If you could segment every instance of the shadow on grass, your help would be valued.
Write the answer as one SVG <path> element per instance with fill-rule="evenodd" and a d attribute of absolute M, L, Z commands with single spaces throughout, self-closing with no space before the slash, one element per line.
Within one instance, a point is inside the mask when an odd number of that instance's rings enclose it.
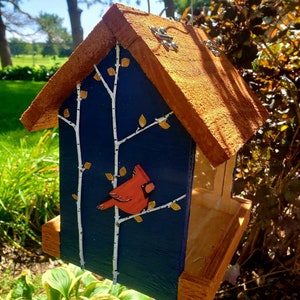
<path fill-rule="evenodd" d="M 10 131 L 16 130 L 20 130 L 24 128 L 19 119 L 24 111 L 25 111 L 35 97 L 45 84 L 45 82 L 16 81 L 6 81 L 0 80 L 0 91 L 1 95 L 0 112 L 0 133 L 6 133 Z"/>

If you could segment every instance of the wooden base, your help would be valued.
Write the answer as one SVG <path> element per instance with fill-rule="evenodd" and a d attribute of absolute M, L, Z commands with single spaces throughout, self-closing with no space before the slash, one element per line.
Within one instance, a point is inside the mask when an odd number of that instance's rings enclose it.
<path fill-rule="evenodd" d="M 231 199 L 232 207 L 236 206 L 236 210 L 234 214 L 199 205 L 194 205 L 191 214 L 190 233 L 188 242 L 186 255 L 185 268 L 179 279 L 178 286 L 178 300 L 200 299 L 207 300 L 213 299 L 217 291 L 232 257 L 235 252 L 237 247 L 249 221 L 251 205 L 251 201 L 235 199 Z M 194 230 L 197 226 L 198 231 Z M 198 221 L 196 222 L 196 216 Z"/>
<path fill-rule="evenodd" d="M 57 216 L 42 226 L 42 246 L 43 252 L 47 253 L 48 254 L 57 258 L 60 258 L 60 216 Z"/>
<path fill-rule="evenodd" d="M 184 271 L 179 278 L 178 283 L 178 300 L 190 300 L 203 299 L 208 300 L 213 299 L 217 291 L 233 255 L 247 226 L 250 217 L 251 205 L 251 201 L 237 198 L 231 198 L 231 191 L 232 175 L 235 159 L 233 158 L 216 169 L 210 169 L 211 167 L 199 153 L 197 160 L 195 170 L 195 177 L 192 195 Z M 42 229 L 42 235 L 43 251 L 58 258 L 60 257 L 60 217 L 58 216 L 44 225 Z"/>

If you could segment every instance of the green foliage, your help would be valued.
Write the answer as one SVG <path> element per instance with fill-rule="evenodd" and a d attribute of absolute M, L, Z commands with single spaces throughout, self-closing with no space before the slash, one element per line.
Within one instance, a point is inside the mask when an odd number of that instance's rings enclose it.
<path fill-rule="evenodd" d="M 15 80 L 36 81 L 48 81 L 54 74 L 59 68 L 58 64 L 49 68 L 41 65 L 39 66 L 31 66 L 33 67 L 28 66 L 22 67 L 18 66 L 14 67 L 9 66 L 4 68 L 5 69 L 0 70 L 0 80 Z"/>
<path fill-rule="evenodd" d="M 207 8 L 209 7 L 211 1 L 209 0 L 194 0 L 193 3 L 193 11 L 194 15 L 200 15 L 201 12 L 204 7 Z M 174 0 L 175 5 L 177 13 L 178 13 L 181 15 L 184 13 L 185 9 L 186 9 L 191 6 L 191 0 Z"/>
<path fill-rule="evenodd" d="M 34 292 L 34 286 L 31 280 L 30 271 L 26 270 L 21 273 L 21 274 L 17 279 L 13 288 L 10 292 L 6 298 L 8 300 L 18 299 L 31 300 Z"/>
<path fill-rule="evenodd" d="M 96 300 L 98 299 L 109 300 L 107 299 L 116 300 L 151 300 L 151 298 L 136 291 L 128 289 L 126 287 L 119 284 L 113 284 L 112 281 L 106 279 L 102 280 L 99 280 L 91 273 L 87 271 L 83 271 L 78 267 L 71 265 L 67 267 L 60 267 L 49 270 L 43 275 L 42 279 L 48 300 L 69 299 L 92 299 Z"/>
<path fill-rule="evenodd" d="M 58 135 L 55 129 L 51 131 L 46 131 L 41 135 L 32 135 L 23 137 L 15 144 L 12 143 L 9 135 L 1 135 L 0 156 L 0 236 L 0 243 L 10 242 L 13 245 L 18 245 L 25 246 L 27 242 L 40 244 L 40 237 L 41 225 L 58 214 L 58 201 L 59 197 L 58 192 Z"/>
<path fill-rule="evenodd" d="M 23 42 L 22 40 L 15 38 L 11 38 L 9 41 L 9 43 L 11 54 L 15 56 L 15 55 L 24 54 L 28 54 L 32 53 L 31 49 L 32 47 L 30 43 Z"/>
<path fill-rule="evenodd" d="M 245 268 L 245 272 L 254 273 L 253 265 L 260 266 L 260 273 L 258 277 L 271 273 L 280 274 L 284 272 L 294 272 L 293 276 L 300 276 L 299 264 L 300 260 L 300 190 L 300 109 L 299 105 L 300 69 L 299 47 L 300 9 L 299 1 L 280 0 L 247 0 L 237 1 L 216 0 L 211 3 L 211 14 L 204 19 L 200 17 L 194 21 L 196 25 L 205 28 L 216 44 L 239 70 L 242 75 L 271 114 L 266 123 L 248 143 L 243 147 L 238 156 L 234 190 L 236 194 L 252 199 L 254 204 L 253 216 L 244 241 L 238 253 L 236 261 Z M 268 291 L 264 290 L 264 286 L 260 283 L 259 287 L 261 291 L 260 297 L 275 295 L 275 289 Z M 253 297 L 259 297 L 258 284 L 254 293 L 243 293 Z M 265 281 L 266 285 L 271 282 Z"/>

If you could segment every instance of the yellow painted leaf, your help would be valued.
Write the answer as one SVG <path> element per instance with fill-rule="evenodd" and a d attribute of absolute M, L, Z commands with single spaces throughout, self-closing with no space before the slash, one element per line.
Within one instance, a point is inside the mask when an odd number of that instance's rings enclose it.
<path fill-rule="evenodd" d="M 174 210 L 174 211 L 178 211 L 182 208 L 181 207 L 178 203 L 174 202 L 173 201 L 170 205 L 170 208 Z"/>
<path fill-rule="evenodd" d="M 90 169 L 91 165 L 92 165 L 91 162 L 85 162 L 84 165 L 85 170 L 86 169 Z"/>
<path fill-rule="evenodd" d="M 97 81 L 101 81 L 101 78 L 99 74 L 98 73 L 94 73 L 96 74 L 92 77 Z"/>
<path fill-rule="evenodd" d="M 64 108 L 63 114 L 65 118 L 69 118 L 70 117 L 70 113 L 67 107 L 65 110 Z"/>
<path fill-rule="evenodd" d="M 72 198 L 75 200 L 78 200 L 78 196 L 76 194 L 72 194 Z"/>
<path fill-rule="evenodd" d="M 147 210 L 151 210 L 152 209 L 156 206 L 156 202 L 153 200 L 154 201 L 149 201 L 148 205 Z"/>
<path fill-rule="evenodd" d="M 105 173 L 106 178 L 110 181 L 113 181 L 114 180 L 114 176 L 110 173 Z"/>
<path fill-rule="evenodd" d="M 121 66 L 124 67 L 128 67 L 130 63 L 130 59 L 128 58 L 122 58 L 121 61 Z"/>
<path fill-rule="evenodd" d="M 114 76 L 116 73 L 114 68 L 111 67 L 107 69 L 107 71 L 109 75 L 110 76 Z"/>
<path fill-rule="evenodd" d="M 84 90 L 80 90 L 80 95 L 81 99 L 86 99 L 88 94 L 88 92 Z"/>
<path fill-rule="evenodd" d="M 135 216 L 134 218 L 136 222 L 140 223 L 143 222 L 143 218 L 140 216 Z"/>
<path fill-rule="evenodd" d="M 119 171 L 119 175 L 122 177 L 126 175 L 127 171 L 125 167 L 123 166 Z"/>
<path fill-rule="evenodd" d="M 159 126 L 164 129 L 169 129 L 170 127 L 170 125 L 165 121 L 163 121 L 159 123 Z"/>
<path fill-rule="evenodd" d="M 143 127 L 147 124 L 147 121 L 144 115 L 142 114 L 139 119 L 139 124 L 142 128 Z"/>

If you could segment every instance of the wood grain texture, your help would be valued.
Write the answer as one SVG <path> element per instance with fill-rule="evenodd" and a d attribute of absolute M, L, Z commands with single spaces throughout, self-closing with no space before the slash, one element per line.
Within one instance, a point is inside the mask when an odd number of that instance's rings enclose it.
<path fill-rule="evenodd" d="M 103 22 L 99 22 L 87 37 L 74 51 L 67 61 L 50 79 L 34 100 L 28 109 L 23 114 L 21 117 L 21 121 L 27 129 L 31 131 L 54 127 L 58 125 L 58 117 L 57 117 L 59 108 L 63 102 L 76 86 L 76 82 L 80 82 L 92 72 L 94 64 L 99 63 L 115 45 L 116 42 L 110 31 Z"/>
<path fill-rule="evenodd" d="M 42 228 L 42 246 L 43 252 L 44 252 L 54 257 L 59 258 L 60 258 L 60 216 L 57 216 L 43 225 Z"/>
<path fill-rule="evenodd" d="M 122 6 L 113 6 L 103 19 L 121 44 L 131 52 L 149 78 L 159 90 L 165 100 L 214 166 L 218 165 L 236 153 L 239 148 L 251 137 L 257 128 L 261 125 L 268 114 L 238 73 L 225 56 L 215 57 L 203 42 L 210 38 L 201 30 L 184 24 L 144 13 Z M 178 51 L 167 51 L 153 35 L 149 27 L 153 25 L 157 27 L 164 27 L 169 35 L 173 37 L 178 46 Z"/>
<path fill-rule="evenodd" d="M 184 272 L 179 281 L 178 299 L 213 299 L 216 292 L 220 284 L 232 257 L 235 253 L 236 249 L 250 218 L 251 201 L 243 199 L 232 198 L 231 194 L 231 190 L 235 161 L 234 157 L 219 166 L 215 169 L 211 167 L 206 159 L 198 150 L 196 157 L 196 161 L 194 171 L 194 179 L 189 222 L 188 237 Z M 208 175 L 207 179 L 212 189 L 200 187 L 198 181 L 199 177 L 204 180 L 203 173 L 205 169 Z M 192 295 L 187 298 L 184 296 L 190 288 Z"/>
<path fill-rule="evenodd" d="M 236 153 L 239 149 L 253 134 L 269 115 L 241 77 L 224 55 L 216 58 L 206 46 L 204 42 L 210 38 L 201 30 L 181 23 L 146 13 L 117 3 L 111 7 L 84 42 L 76 49 L 69 59 L 53 77 L 35 99 L 29 109 L 23 114 L 21 121 L 30 130 L 36 130 L 57 125 L 57 110 L 64 100 L 75 86 L 77 81 L 82 81 L 91 71 L 94 65 L 101 61 L 118 40 L 124 48 L 128 49 L 169 106 L 209 160 L 212 165 L 217 166 Z M 164 27 L 178 46 L 178 51 L 167 51 L 152 33 L 148 26 Z"/>

